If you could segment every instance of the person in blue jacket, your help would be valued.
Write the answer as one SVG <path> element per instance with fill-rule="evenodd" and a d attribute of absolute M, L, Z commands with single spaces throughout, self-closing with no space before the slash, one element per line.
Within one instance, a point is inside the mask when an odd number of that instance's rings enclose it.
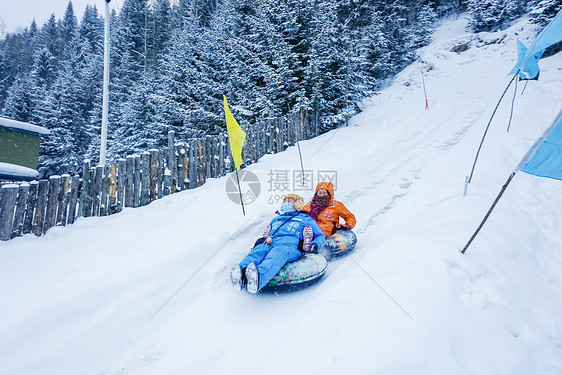
<path fill-rule="evenodd" d="M 315 252 L 323 246 L 326 237 L 317 224 L 306 212 L 301 212 L 304 205 L 304 200 L 296 194 L 290 194 L 285 197 L 282 205 L 276 216 L 267 227 L 264 233 L 264 241 L 253 248 L 249 254 L 231 271 L 231 280 L 234 287 L 239 290 L 243 289 L 246 284 L 249 293 L 256 293 L 266 285 L 279 271 L 286 263 L 294 261 L 301 257 L 301 252 L 298 247 L 301 239 L 303 239 L 303 252 Z"/>

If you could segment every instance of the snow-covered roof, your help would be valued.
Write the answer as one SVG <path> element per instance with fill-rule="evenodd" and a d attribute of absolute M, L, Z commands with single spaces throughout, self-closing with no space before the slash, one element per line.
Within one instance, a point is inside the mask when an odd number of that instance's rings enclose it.
<path fill-rule="evenodd" d="M 28 180 L 33 179 L 38 177 L 38 171 L 31 168 L 26 167 L 4 162 L 0 162 L 0 178 L 17 179 L 21 179 Z"/>
<path fill-rule="evenodd" d="M 47 129 L 40 126 L 35 125 L 14 120 L 8 119 L 0 116 L 0 127 L 7 128 L 18 131 L 36 134 L 43 135 L 49 135 L 50 131 Z"/>

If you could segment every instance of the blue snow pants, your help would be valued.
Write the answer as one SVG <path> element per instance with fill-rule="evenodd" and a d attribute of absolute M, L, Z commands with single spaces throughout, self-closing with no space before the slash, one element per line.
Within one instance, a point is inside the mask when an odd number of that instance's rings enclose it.
<path fill-rule="evenodd" d="M 275 244 L 275 240 L 272 245 L 261 244 L 255 247 L 239 264 L 241 268 L 245 269 L 250 263 L 254 263 L 257 267 L 259 278 L 259 286 L 258 290 L 262 289 L 281 269 L 286 263 L 294 261 L 300 258 L 301 254 L 296 245 Z"/>

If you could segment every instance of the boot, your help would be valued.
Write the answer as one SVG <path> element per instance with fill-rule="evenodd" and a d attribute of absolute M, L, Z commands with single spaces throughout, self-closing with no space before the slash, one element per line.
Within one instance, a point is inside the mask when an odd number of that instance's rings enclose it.
<path fill-rule="evenodd" d="M 236 265 L 231 271 L 230 278 L 231 276 L 231 281 L 234 288 L 239 291 L 243 289 L 245 287 L 246 283 L 246 279 L 244 273 L 242 269 L 239 265 Z"/>
<path fill-rule="evenodd" d="M 259 288 L 259 276 L 257 268 L 255 264 L 251 263 L 246 267 L 245 274 L 247 281 L 247 289 L 249 293 L 255 294 L 258 292 Z"/>
<path fill-rule="evenodd" d="M 308 252 L 310 251 L 310 245 L 313 239 L 313 231 L 311 226 L 308 225 L 304 227 L 303 232 L 303 251 Z"/>

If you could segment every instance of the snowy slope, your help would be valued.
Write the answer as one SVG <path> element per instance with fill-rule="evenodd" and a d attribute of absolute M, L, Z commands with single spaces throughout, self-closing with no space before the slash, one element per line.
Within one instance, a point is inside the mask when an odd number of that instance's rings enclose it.
<path fill-rule="evenodd" d="M 399 74 L 393 85 L 365 103 L 365 111 L 351 120 L 350 126 L 301 143 L 306 170 L 337 171 L 337 198 L 356 214 L 359 246 L 352 256 L 330 263 L 327 275 L 317 285 L 295 293 L 254 295 L 234 291 L 229 284 L 229 269 L 246 254 L 278 207 L 268 202 L 278 192 L 268 190 L 272 171 L 299 169 L 298 151 L 294 146 L 280 154 L 266 156 L 249 168 L 261 181 L 262 191 L 258 200 L 247 207 L 246 216 L 225 194 L 226 178 L 210 180 L 203 186 L 110 217 L 81 219 L 71 227 L 51 229 L 42 239 L 29 235 L 0 245 L 0 374 L 15 374 L 331 374 L 558 374 L 562 372 L 562 252 L 562 182 L 518 173 L 479 236 L 464 255 L 459 253 L 515 166 L 560 110 L 562 99 L 562 53 L 541 61 L 541 81 L 529 83 L 523 96 L 518 94 L 511 131 L 506 133 L 510 97 L 500 107 L 488 135 L 466 197 L 462 191 L 489 116 L 510 78 L 506 75 L 516 62 L 516 37 L 528 45 L 537 30 L 522 21 L 504 32 L 473 34 L 464 32 L 464 19 L 444 22 L 431 45 L 419 51 L 419 60 Z M 431 108 L 425 112 L 421 74 L 423 69 Z M 470 41 L 471 48 L 461 53 L 450 52 L 452 47 Z"/>

